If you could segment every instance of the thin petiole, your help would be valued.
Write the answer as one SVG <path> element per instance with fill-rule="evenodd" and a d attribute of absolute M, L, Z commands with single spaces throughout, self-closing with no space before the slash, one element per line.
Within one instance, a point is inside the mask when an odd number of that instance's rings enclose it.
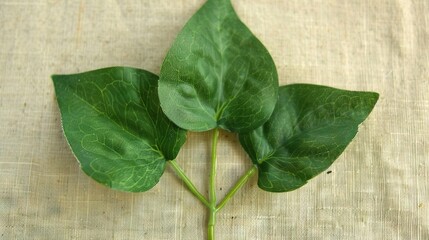
<path fill-rule="evenodd" d="M 227 194 L 221 202 L 217 206 L 216 191 L 216 180 L 217 158 L 217 146 L 219 135 L 219 130 L 215 129 L 213 133 L 212 144 L 211 162 L 211 166 L 209 182 L 209 198 L 208 200 L 197 190 L 195 186 L 191 181 L 186 175 L 183 170 L 178 164 L 175 160 L 169 161 L 169 165 L 172 167 L 175 172 L 181 179 L 186 185 L 193 195 L 197 197 L 209 210 L 208 228 L 207 231 L 208 236 L 208 240 L 215 240 L 215 233 L 216 216 L 217 212 L 223 208 L 226 204 L 235 194 L 256 172 L 257 168 L 255 165 L 244 174 L 234 186 Z"/>
<path fill-rule="evenodd" d="M 239 180 L 234 186 L 227 194 L 224 198 L 219 204 L 216 208 L 216 211 L 218 211 L 222 209 L 225 205 L 244 184 L 255 174 L 257 169 L 256 165 L 253 165 L 252 168 L 247 171 Z"/>
<path fill-rule="evenodd" d="M 216 179 L 217 159 L 217 145 L 219 133 L 219 129 L 215 129 L 213 133 L 212 144 L 211 163 L 210 181 L 209 184 L 209 199 L 211 204 L 215 203 L 216 205 Z"/>
<path fill-rule="evenodd" d="M 213 133 L 212 144 L 211 167 L 210 177 L 209 184 L 209 202 L 210 200 L 209 213 L 210 213 L 208 223 L 208 240 L 214 240 L 215 238 L 215 233 L 216 213 L 217 211 L 216 206 L 217 202 L 216 197 L 216 179 L 217 157 L 217 144 L 219 136 L 219 130 L 216 128 Z"/>
<path fill-rule="evenodd" d="M 191 181 L 186 175 L 183 170 L 178 164 L 175 160 L 170 160 L 172 161 L 169 161 L 170 166 L 172 167 L 175 172 L 182 180 L 186 185 L 193 195 L 197 197 L 206 207 L 210 208 L 211 206 L 210 204 L 204 196 L 197 190 L 195 186 Z"/>

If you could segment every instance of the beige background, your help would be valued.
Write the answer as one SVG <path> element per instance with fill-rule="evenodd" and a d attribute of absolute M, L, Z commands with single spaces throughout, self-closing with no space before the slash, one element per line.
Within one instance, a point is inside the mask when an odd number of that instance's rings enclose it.
<path fill-rule="evenodd" d="M 268 48 L 277 65 L 281 83 L 315 83 L 353 90 L 372 90 L 382 94 L 379 102 L 351 145 L 331 168 L 332 174 L 323 173 L 298 190 L 289 193 L 271 194 L 258 189 L 254 177 L 218 215 L 217 239 L 421 239 L 429 239 L 429 34 L 429 0 L 256 0 L 252 1 L 234 0 L 233 4 L 241 18 Z M 58 111 L 50 75 L 54 73 L 72 73 L 116 65 L 139 67 L 158 73 L 164 56 L 179 30 L 204 1 L 200 0 L 164 0 L 120 1 L 0 0 L 0 239 L 205 239 L 206 211 L 168 168 L 156 188 L 145 193 L 135 194 L 113 191 L 98 184 L 81 172 L 62 135 Z M 218 194 L 222 196 L 250 165 L 233 134 L 222 133 L 219 146 Z M 206 193 L 210 133 L 191 133 L 177 160 L 200 189 Z"/>

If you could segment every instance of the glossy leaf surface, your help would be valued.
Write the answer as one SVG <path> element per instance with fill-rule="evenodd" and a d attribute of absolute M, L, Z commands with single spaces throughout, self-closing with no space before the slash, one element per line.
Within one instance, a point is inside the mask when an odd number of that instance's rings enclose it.
<path fill-rule="evenodd" d="M 80 164 L 83 171 L 97 181 L 112 188 L 124 191 L 136 192 L 145 191 L 153 187 L 159 180 L 165 169 L 166 161 L 174 159 L 185 141 L 186 133 L 171 122 L 161 111 L 157 94 L 158 76 L 143 70 L 123 67 L 114 67 L 71 75 L 53 75 L 53 80 L 62 118 L 62 122 L 66 138 Z"/>
<path fill-rule="evenodd" d="M 278 78 L 274 63 L 269 53 L 262 44 L 239 19 L 229 0 L 208 0 L 187 23 L 179 34 L 168 53 L 161 68 L 159 91 L 161 105 L 167 116 L 179 126 L 185 129 L 196 131 L 206 131 L 218 127 L 235 132 L 243 132 L 257 128 L 267 120 L 273 111 L 278 95 Z"/>
<path fill-rule="evenodd" d="M 252 160 L 258 167 L 258 186 L 266 191 L 277 192 L 291 191 L 304 185 L 310 179 L 328 168 L 333 162 L 341 154 L 357 133 L 359 124 L 363 122 L 372 110 L 378 99 L 378 93 L 347 91 L 321 86 L 305 84 L 295 84 L 281 87 L 279 91 L 279 100 L 271 118 L 262 126 L 253 131 L 239 136 L 241 144 Z"/>

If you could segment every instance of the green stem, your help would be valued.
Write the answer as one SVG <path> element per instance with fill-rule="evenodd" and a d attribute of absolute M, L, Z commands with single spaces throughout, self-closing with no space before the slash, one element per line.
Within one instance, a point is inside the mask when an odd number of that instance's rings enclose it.
<path fill-rule="evenodd" d="M 203 204 L 209 208 L 212 206 L 210 204 L 203 195 L 199 192 L 195 186 L 191 181 L 186 175 L 183 170 L 178 164 L 175 160 L 170 160 L 172 161 L 168 161 L 170 165 L 178 176 L 179 176 L 186 185 L 193 195 L 197 197 Z"/>
<path fill-rule="evenodd" d="M 215 240 L 215 232 L 216 216 L 217 212 L 223 208 L 226 204 L 235 194 L 256 172 L 257 168 L 255 165 L 244 174 L 234 186 L 227 194 L 221 202 L 217 206 L 216 191 L 216 180 L 217 158 L 217 146 L 219 135 L 219 130 L 215 129 L 213 133 L 212 142 L 211 165 L 209 184 L 209 201 L 197 190 L 195 186 L 191 181 L 186 175 L 183 170 L 174 159 L 168 162 L 175 172 L 182 180 L 186 185 L 193 195 L 197 197 L 209 210 L 208 228 L 207 231 L 208 236 L 208 240 Z"/>
<path fill-rule="evenodd" d="M 209 186 L 209 199 L 210 203 L 209 210 L 210 211 L 208 223 L 208 240 L 214 240 L 215 238 L 215 234 L 216 214 L 217 210 L 216 206 L 217 202 L 216 197 L 216 179 L 217 157 L 217 145 L 219 134 L 219 130 L 215 129 L 213 133 L 212 142 L 211 166 L 211 168 Z"/>
<path fill-rule="evenodd" d="M 246 172 L 239 180 L 234 186 L 227 194 L 217 207 L 216 210 L 217 211 L 221 210 L 225 205 L 246 182 L 255 174 L 257 169 L 256 165 L 252 165 L 254 166 Z"/>

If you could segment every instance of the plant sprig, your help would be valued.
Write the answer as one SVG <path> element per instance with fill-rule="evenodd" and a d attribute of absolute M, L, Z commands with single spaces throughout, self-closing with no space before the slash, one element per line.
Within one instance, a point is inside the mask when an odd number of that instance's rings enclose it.
<path fill-rule="evenodd" d="M 358 127 L 370 113 L 378 100 L 378 93 L 349 91 L 322 86 L 306 84 L 293 84 L 279 87 L 275 64 L 264 46 L 239 19 L 229 0 L 208 0 L 187 23 L 174 42 L 161 67 L 160 77 L 145 70 L 127 67 L 113 67 L 77 74 L 52 76 L 61 113 L 64 134 L 83 171 L 96 181 L 114 189 L 131 192 L 147 191 L 157 184 L 168 164 L 182 180 L 190 191 L 208 210 L 207 239 L 215 239 L 216 215 L 251 177 L 258 173 L 258 186 L 263 190 L 271 192 L 287 192 L 303 186 L 307 181 L 328 168 L 343 151 L 357 133 Z M 217 145 L 220 129 L 237 133 L 242 146 L 254 164 L 238 181 L 222 200 L 216 199 Z M 209 131 L 213 131 L 208 198 L 198 190 L 175 159 L 186 140 L 186 131 Z"/>

